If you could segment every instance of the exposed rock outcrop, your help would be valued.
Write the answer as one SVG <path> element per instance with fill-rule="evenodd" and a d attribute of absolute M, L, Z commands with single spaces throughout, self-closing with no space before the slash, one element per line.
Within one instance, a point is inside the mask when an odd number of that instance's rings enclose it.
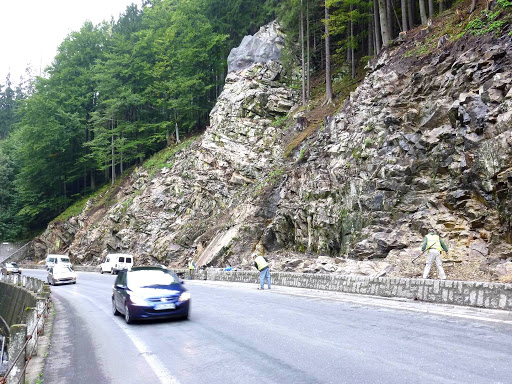
<path fill-rule="evenodd" d="M 242 41 L 239 47 L 232 49 L 228 57 L 228 72 L 237 71 L 248 68 L 255 63 L 266 63 L 269 61 L 278 61 L 281 56 L 282 49 L 284 46 L 284 37 L 281 32 L 279 26 L 275 21 L 261 28 L 254 36 L 245 36 Z"/>
<path fill-rule="evenodd" d="M 264 63 L 255 58 L 244 62 L 245 53 L 232 55 L 225 88 L 211 114 L 211 125 L 204 134 L 169 160 L 168 166 L 153 176 L 143 168 L 137 169 L 117 192 L 115 206 L 103 211 L 90 209 L 58 229 L 53 225 L 39 240 L 43 247 L 52 246 L 57 236 L 66 243 L 59 248 L 68 251 L 79 262 L 96 263 L 103 252 L 114 250 L 135 252 L 140 262 L 158 262 L 179 266 L 185 256 L 193 256 L 199 265 L 249 267 L 252 252 L 267 253 L 275 270 L 310 272 L 349 273 L 376 276 L 419 276 L 423 262 L 413 263 L 425 232 L 433 227 L 445 238 L 450 247 L 446 265 L 447 278 L 459 279 L 497 280 L 509 275 L 512 258 L 512 184 L 512 64 L 510 39 L 464 37 L 455 43 L 445 41 L 430 54 L 419 58 L 408 54 L 420 40 L 408 38 L 385 50 L 370 66 L 370 73 L 339 110 L 289 158 L 284 157 L 285 138 L 293 134 L 294 127 L 284 129 L 276 122 L 296 107 L 297 95 L 281 82 L 282 66 L 272 52 L 280 47 L 282 36 L 274 24 L 261 30 L 269 37 L 260 45 L 244 39 L 243 47 L 271 45 Z"/>
<path fill-rule="evenodd" d="M 227 76 L 224 89 L 210 115 L 211 125 L 204 134 L 170 158 L 166 167 L 153 176 L 143 167 L 137 169 L 116 191 L 113 198 L 117 203 L 109 208 L 86 208 L 79 217 L 62 224 L 52 224 L 38 240 L 40 256 L 46 249 L 66 251 L 78 262 L 97 263 L 103 253 L 114 251 L 133 252 L 137 257 L 137 262 L 181 263 L 184 257 L 194 256 L 199 265 L 221 263 L 244 264 L 252 252 L 275 208 L 272 188 L 283 172 L 283 129 L 274 123 L 276 119 L 284 116 L 296 105 L 297 94 L 282 82 L 282 63 L 272 60 L 275 55 L 271 54 L 265 59 L 262 48 L 272 53 L 280 51 L 280 47 L 273 46 L 283 40 L 278 25 L 273 23 L 258 33 L 257 62 L 244 69 L 231 72 Z M 89 207 L 97 207 L 99 202 L 91 202 Z"/>

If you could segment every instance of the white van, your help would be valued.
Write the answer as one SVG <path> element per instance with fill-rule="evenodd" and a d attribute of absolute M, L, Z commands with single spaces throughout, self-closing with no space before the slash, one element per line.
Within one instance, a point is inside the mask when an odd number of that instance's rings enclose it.
<path fill-rule="evenodd" d="M 46 269 L 48 270 L 55 265 L 58 265 L 72 267 L 71 261 L 67 255 L 49 254 L 48 254 L 46 258 Z"/>
<path fill-rule="evenodd" d="M 133 255 L 129 254 L 108 254 L 105 258 L 103 262 L 102 262 L 99 267 L 101 275 L 105 272 L 110 272 L 111 274 L 115 274 L 122 270 L 131 270 L 133 263 Z"/>

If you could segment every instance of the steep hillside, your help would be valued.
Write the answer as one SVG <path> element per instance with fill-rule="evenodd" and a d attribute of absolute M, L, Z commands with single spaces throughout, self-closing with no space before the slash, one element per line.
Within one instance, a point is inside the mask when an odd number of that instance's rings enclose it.
<path fill-rule="evenodd" d="M 205 134 L 169 157 L 165 167 L 154 174 L 143 168 L 136 169 L 118 190 L 112 204 L 100 209 L 92 202 L 82 214 L 63 223 L 54 222 L 37 242 L 39 256 L 47 250 L 68 251 L 77 262 L 95 264 L 106 251 L 132 251 L 140 262 L 155 262 L 183 266 L 185 256 L 193 256 L 199 265 L 249 267 L 252 252 L 266 253 L 275 270 L 286 270 L 419 277 L 423 263 L 412 264 L 411 259 L 418 255 L 422 237 L 431 226 L 440 232 L 451 248 L 445 262 L 448 279 L 504 280 L 512 276 L 511 188 L 512 178 L 512 44 L 508 29 L 499 35 L 448 34 L 440 20 L 431 27 L 414 30 L 382 52 L 368 67 L 368 75 L 341 107 L 288 156 L 287 145 L 304 130 L 303 124 L 284 123 L 287 113 L 290 121 L 303 114 L 297 106 L 297 94 L 280 81 L 283 69 L 279 61 L 260 62 L 229 73 L 224 90 L 211 114 L 211 124 Z M 271 45 L 279 44 L 277 27 L 273 24 L 260 32 Z M 457 15 L 447 12 L 443 23 Z"/>

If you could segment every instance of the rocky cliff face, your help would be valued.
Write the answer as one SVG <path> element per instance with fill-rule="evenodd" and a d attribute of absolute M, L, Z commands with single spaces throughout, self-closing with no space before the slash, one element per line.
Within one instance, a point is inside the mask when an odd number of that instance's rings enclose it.
<path fill-rule="evenodd" d="M 201 137 L 189 141 L 171 158 L 163 169 L 153 175 L 143 167 L 136 170 L 114 191 L 109 191 L 115 204 L 107 208 L 99 201 L 91 201 L 82 214 L 63 223 L 52 223 L 44 234 L 37 240 L 37 256 L 41 257 L 48 250 L 55 252 L 69 252 L 72 258 L 81 263 L 98 263 L 102 255 L 113 250 L 134 253 L 138 263 L 150 263 L 181 264 L 186 256 L 194 256 L 198 265 L 230 263 L 237 266 L 246 263 L 275 207 L 271 188 L 283 171 L 283 129 L 273 123 L 287 114 L 296 105 L 297 95 L 281 81 L 283 66 L 274 59 L 280 55 L 282 36 L 278 26 L 274 23 L 262 28 L 252 39 L 258 49 L 257 60 L 244 68 L 230 72 L 227 76 L 224 89 L 210 115 L 211 125 Z M 238 49 L 238 53 L 244 57 L 250 56 L 246 51 Z M 231 60 L 240 61 L 236 54 L 231 54 Z"/>
<path fill-rule="evenodd" d="M 229 73 L 224 90 L 211 114 L 211 125 L 204 134 L 169 160 L 167 167 L 152 176 L 143 168 L 136 170 L 118 191 L 115 204 L 109 209 L 90 209 L 65 223 L 54 223 L 38 241 L 41 251 L 54 246 L 60 237 L 59 250 L 67 250 L 79 262 L 96 263 L 102 253 L 109 251 L 132 251 L 140 262 L 157 262 L 173 265 L 183 263 L 184 256 L 193 256 L 199 265 L 250 267 L 250 255 L 254 252 L 267 253 L 275 270 L 288 270 L 398 276 L 419 276 L 423 263 L 412 264 L 411 259 L 418 255 L 422 237 L 429 228 L 438 230 L 450 246 L 446 268 L 448 278 L 492 280 L 512 274 L 511 188 L 512 180 L 512 44 L 509 38 L 464 38 L 454 43 L 442 44 L 430 54 L 419 57 L 410 54 L 423 36 L 417 35 L 386 49 L 370 66 L 368 75 L 339 111 L 289 157 L 282 156 L 287 139 L 295 133 L 293 124 L 286 129 L 275 123 L 296 107 L 297 95 L 281 82 L 282 67 L 271 48 L 269 59 Z M 275 26 L 263 28 L 257 37 L 269 42 L 279 41 L 279 29 Z"/>
<path fill-rule="evenodd" d="M 509 273 L 512 255 L 510 211 L 511 207 L 512 159 L 512 102 L 511 39 L 470 39 L 440 47 L 431 54 L 420 59 L 406 56 L 414 41 L 405 42 L 385 51 L 370 68 L 370 73 L 337 114 L 330 119 L 315 137 L 306 142 L 296 158 L 297 165 L 290 173 L 265 246 L 271 249 L 291 246 L 304 251 L 359 260 L 381 259 L 379 270 L 385 270 L 390 276 L 417 276 L 421 270 L 410 262 L 419 252 L 422 237 L 430 227 L 440 232 L 450 245 L 447 268 L 449 278 L 490 279 Z M 344 261 L 327 267 L 331 270 L 345 271 Z"/>

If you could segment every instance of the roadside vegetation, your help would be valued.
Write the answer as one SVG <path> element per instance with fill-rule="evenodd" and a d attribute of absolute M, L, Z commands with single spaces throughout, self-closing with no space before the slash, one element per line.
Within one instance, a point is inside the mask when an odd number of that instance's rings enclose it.
<path fill-rule="evenodd" d="M 297 151 L 311 134 L 324 126 L 324 119 L 336 111 L 364 77 L 367 61 L 406 36 L 418 43 L 404 55 L 423 55 L 433 51 L 444 35 L 451 42 L 465 35 L 512 34 L 511 25 L 512 0 L 496 0 L 488 2 L 450 0 L 437 2 L 421 0 L 410 1 L 316 0 L 150 0 L 142 6 L 130 5 L 118 19 L 97 24 L 85 22 L 80 30 L 72 32 L 60 45 L 54 60 L 41 77 L 29 77 L 14 85 L 8 76 L 0 85 L 0 240 L 28 239 L 54 219 L 63 220 L 78 213 L 90 197 L 99 195 L 106 184 L 113 186 L 134 167 L 145 162 L 150 175 L 165 167 L 172 166 L 173 153 L 191 144 L 188 138 L 174 150 L 173 143 L 180 143 L 180 137 L 198 136 L 209 124 L 209 113 L 222 90 L 227 70 L 226 59 L 231 49 L 239 44 L 245 34 L 253 34 L 265 23 L 277 19 L 286 35 L 283 59 L 287 74 L 282 80 L 301 92 L 302 129 L 296 131 L 291 116 L 274 123 L 287 129 L 285 157 Z"/>

